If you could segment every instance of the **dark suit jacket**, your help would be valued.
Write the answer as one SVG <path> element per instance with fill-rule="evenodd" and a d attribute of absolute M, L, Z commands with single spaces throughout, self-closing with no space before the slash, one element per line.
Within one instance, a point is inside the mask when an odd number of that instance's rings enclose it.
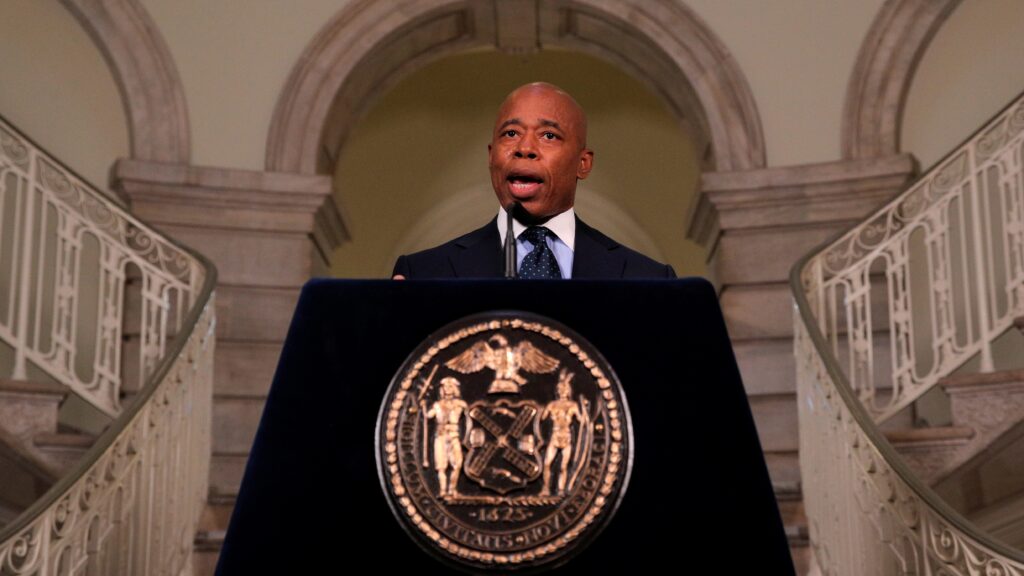
<path fill-rule="evenodd" d="M 399 274 L 411 279 L 438 278 L 495 278 L 504 276 L 504 256 L 500 244 L 500 238 L 495 218 L 481 228 L 434 248 L 399 257 L 395 265 L 393 274 Z M 671 266 L 661 264 L 616 242 L 607 236 L 585 224 L 577 216 L 572 279 L 624 279 L 647 278 L 675 278 L 676 274 Z"/>

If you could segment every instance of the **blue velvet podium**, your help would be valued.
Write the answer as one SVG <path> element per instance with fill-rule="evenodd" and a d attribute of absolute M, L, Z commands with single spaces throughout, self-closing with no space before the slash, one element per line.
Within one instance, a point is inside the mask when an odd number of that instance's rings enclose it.
<path fill-rule="evenodd" d="M 610 524 L 585 551 L 553 572 L 562 574 L 673 573 L 793 574 L 792 562 L 753 421 L 713 287 L 702 279 L 638 281 L 521 281 L 499 280 L 363 281 L 313 280 L 304 287 L 271 388 L 218 565 L 218 574 L 363 574 L 376 567 L 390 574 L 441 574 L 452 572 L 417 546 L 394 518 L 378 480 L 374 441 L 377 414 L 391 379 L 410 353 L 433 332 L 459 318 L 486 311 L 513 310 L 536 313 L 565 324 L 596 347 L 616 371 L 630 405 L 634 437 L 634 463 L 628 491 Z"/>

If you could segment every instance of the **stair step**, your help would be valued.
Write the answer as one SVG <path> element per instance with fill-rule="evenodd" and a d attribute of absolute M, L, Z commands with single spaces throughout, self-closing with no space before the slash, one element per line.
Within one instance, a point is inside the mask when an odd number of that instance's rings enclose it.
<path fill-rule="evenodd" d="M 88 434 L 70 432 L 58 432 L 54 433 L 46 433 L 37 435 L 34 440 L 37 446 L 49 448 L 58 448 L 79 449 L 83 451 L 89 448 L 96 441 L 96 437 Z"/>
<path fill-rule="evenodd" d="M 197 533 L 202 533 L 207 532 L 211 533 L 224 532 L 227 530 L 235 504 L 234 498 L 227 502 L 210 502 L 205 506 L 200 518 Z"/>
<path fill-rule="evenodd" d="M 896 447 L 900 449 L 909 448 L 921 448 L 957 446 L 965 444 L 976 434 L 973 428 L 962 426 L 943 426 L 935 427 L 897 429 L 883 431 L 886 438 Z"/>
<path fill-rule="evenodd" d="M 194 553 L 193 570 L 195 576 L 212 575 L 214 571 L 238 495 L 237 487 L 227 489 L 211 486 L 208 496 L 207 504 L 201 515 L 194 543 Z"/>
<path fill-rule="evenodd" d="M 38 395 L 49 395 L 63 398 L 68 392 L 68 388 L 61 384 L 55 383 L 19 380 L 0 378 L 0 393 L 10 392 L 11 393 L 22 393 Z"/>
<path fill-rule="evenodd" d="M 806 541 L 808 534 L 808 523 L 802 500 L 792 500 L 779 502 L 779 510 L 787 537 L 792 545 L 795 540 L 802 541 Z"/>
<path fill-rule="evenodd" d="M 193 576 L 213 576 L 215 572 L 216 566 L 223 543 L 225 534 L 223 531 L 202 531 L 197 533 L 193 543 L 192 572 Z"/>
<path fill-rule="evenodd" d="M 1014 370 L 1006 370 L 987 373 L 974 373 L 951 376 L 942 379 L 939 383 L 948 393 L 952 394 L 977 391 L 981 389 L 990 388 L 1014 387 L 1024 390 L 1024 368 Z"/>
<path fill-rule="evenodd" d="M 222 547 L 226 534 L 226 530 L 214 530 L 212 531 L 198 531 L 194 540 L 194 549 L 200 551 L 219 552 Z"/>
<path fill-rule="evenodd" d="M 64 473 L 75 466 L 84 454 L 96 442 L 96 436 L 80 433 L 55 432 L 39 434 L 34 437 L 33 442 L 36 448 L 61 469 Z"/>
<path fill-rule="evenodd" d="M 944 379 L 941 384 L 949 398 L 950 413 L 954 424 L 972 427 L 979 433 L 979 439 L 988 444 L 1024 417 L 1024 370 L 1018 369 L 985 373 L 966 374 Z"/>
<path fill-rule="evenodd" d="M 22 380 L 0 379 L 0 427 L 22 443 L 28 443 L 36 434 L 56 431 L 59 407 L 68 393 L 68 389 L 58 384 Z"/>
<path fill-rule="evenodd" d="M 781 501 L 802 500 L 802 489 L 800 481 L 773 481 L 772 486 L 777 500 Z"/>

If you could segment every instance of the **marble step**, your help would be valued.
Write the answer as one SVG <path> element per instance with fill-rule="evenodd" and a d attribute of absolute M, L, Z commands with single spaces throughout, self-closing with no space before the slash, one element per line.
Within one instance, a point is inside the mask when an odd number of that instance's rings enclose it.
<path fill-rule="evenodd" d="M 34 444 L 47 460 L 57 467 L 63 474 L 71 470 L 81 459 L 84 454 L 96 442 L 96 436 L 77 432 L 55 432 L 35 435 Z"/>
<path fill-rule="evenodd" d="M 194 542 L 193 555 L 193 576 L 213 576 L 216 566 L 237 497 L 237 490 L 227 492 L 219 490 L 212 486 L 206 506 L 202 513 Z"/>
<path fill-rule="evenodd" d="M 33 437 L 39 433 L 56 432 L 58 423 L 58 411 L 68 392 L 67 388 L 61 384 L 7 379 L 0 379 L 0 428 L 25 445 L 30 444 Z"/>
<path fill-rule="evenodd" d="M 976 432 L 971 428 L 959 426 L 940 426 L 942 427 L 902 428 L 883 430 L 884 435 L 902 456 L 911 469 L 924 481 L 930 484 L 935 482 L 948 470 L 951 463 L 956 461 L 965 448 L 970 444 Z"/>

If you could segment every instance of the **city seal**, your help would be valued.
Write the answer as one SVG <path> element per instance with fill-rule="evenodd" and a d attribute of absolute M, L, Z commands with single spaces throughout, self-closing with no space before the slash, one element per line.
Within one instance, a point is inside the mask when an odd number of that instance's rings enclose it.
<path fill-rule="evenodd" d="M 451 566 L 472 573 L 523 571 L 554 567 L 571 560 L 610 521 L 627 488 L 633 452 L 630 420 L 626 398 L 615 374 L 597 350 L 570 329 L 550 319 L 522 312 L 493 312 L 463 318 L 434 333 L 412 353 L 391 382 L 377 420 L 377 463 L 382 487 L 398 521 L 421 547 Z"/>

